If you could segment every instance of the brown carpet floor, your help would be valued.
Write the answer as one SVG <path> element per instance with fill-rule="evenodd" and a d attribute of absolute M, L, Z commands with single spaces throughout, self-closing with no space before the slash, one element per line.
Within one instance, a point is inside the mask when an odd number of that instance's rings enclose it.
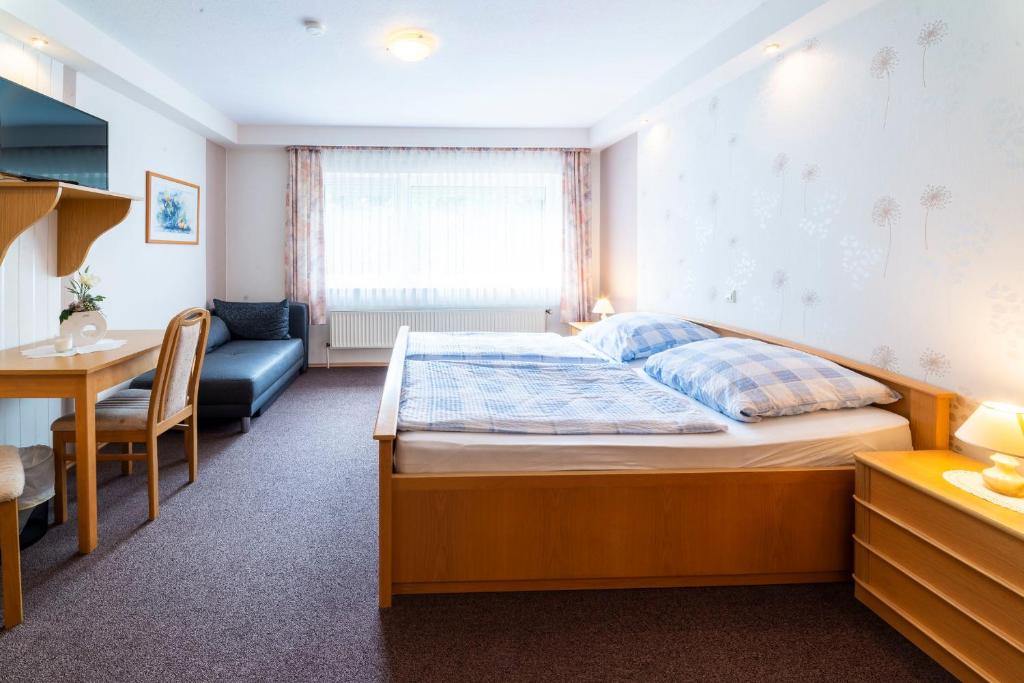
<path fill-rule="evenodd" d="M 376 452 L 370 434 L 383 377 L 382 369 L 312 370 L 301 378 L 242 436 L 233 424 L 205 427 L 200 436 L 200 481 L 188 487 L 179 434 L 161 440 L 161 518 L 148 524 L 144 465 L 130 478 L 121 477 L 116 463 L 100 466 L 100 547 L 88 557 L 77 556 L 74 522 L 55 529 L 23 554 L 25 624 L 0 636 L 0 681 L 286 681 L 922 681 L 951 680 L 936 664 L 853 599 L 850 584 L 662 590 L 602 591 L 404 597 L 383 614 L 376 607 Z"/>

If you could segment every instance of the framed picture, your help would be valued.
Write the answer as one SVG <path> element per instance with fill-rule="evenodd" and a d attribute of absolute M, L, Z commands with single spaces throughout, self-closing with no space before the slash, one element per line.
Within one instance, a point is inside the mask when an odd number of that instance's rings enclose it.
<path fill-rule="evenodd" d="M 146 217 L 146 243 L 199 245 L 200 208 L 200 186 L 191 183 L 147 170 Z"/>

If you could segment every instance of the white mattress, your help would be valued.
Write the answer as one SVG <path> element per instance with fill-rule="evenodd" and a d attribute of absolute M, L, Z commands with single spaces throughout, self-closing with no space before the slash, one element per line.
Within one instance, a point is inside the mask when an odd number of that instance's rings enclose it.
<path fill-rule="evenodd" d="M 699 408 L 727 424 L 730 431 L 721 433 L 654 435 L 546 435 L 440 432 L 400 432 L 395 457 L 397 473 L 425 473 L 546 471 L 774 467 L 827 467 L 853 464 L 853 454 L 859 451 L 912 449 L 908 420 L 894 413 L 875 407 L 815 412 L 796 416 L 769 418 L 757 423 L 742 423 L 728 418 L 698 403 Z M 666 391 L 675 391 L 645 376 L 650 381 Z"/>

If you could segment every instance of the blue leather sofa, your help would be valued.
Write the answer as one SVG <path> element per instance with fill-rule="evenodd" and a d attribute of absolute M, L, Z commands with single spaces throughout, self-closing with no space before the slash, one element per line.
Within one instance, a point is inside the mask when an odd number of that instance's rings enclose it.
<path fill-rule="evenodd" d="M 249 431 L 251 417 L 259 416 L 299 374 L 308 370 L 309 308 L 305 303 L 289 302 L 289 339 L 269 340 L 233 339 L 228 335 L 226 326 L 212 325 L 199 385 L 199 418 L 241 419 L 241 432 Z M 154 373 L 151 371 L 134 379 L 131 388 L 151 389 Z M 211 315 L 216 316 L 216 310 L 211 310 Z M 223 331 L 218 335 L 216 327 Z"/>

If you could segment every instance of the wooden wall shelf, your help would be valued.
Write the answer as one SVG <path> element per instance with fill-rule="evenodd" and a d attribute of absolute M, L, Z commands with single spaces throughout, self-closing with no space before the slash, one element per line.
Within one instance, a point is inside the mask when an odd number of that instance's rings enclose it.
<path fill-rule="evenodd" d="M 2 263 L 10 246 L 19 235 L 52 211 L 58 211 L 57 264 L 57 276 L 71 275 L 84 264 L 90 247 L 99 236 L 122 222 L 128 215 L 132 202 L 141 198 L 56 181 L 32 182 L 17 180 L 0 180 L 0 263 Z"/>

